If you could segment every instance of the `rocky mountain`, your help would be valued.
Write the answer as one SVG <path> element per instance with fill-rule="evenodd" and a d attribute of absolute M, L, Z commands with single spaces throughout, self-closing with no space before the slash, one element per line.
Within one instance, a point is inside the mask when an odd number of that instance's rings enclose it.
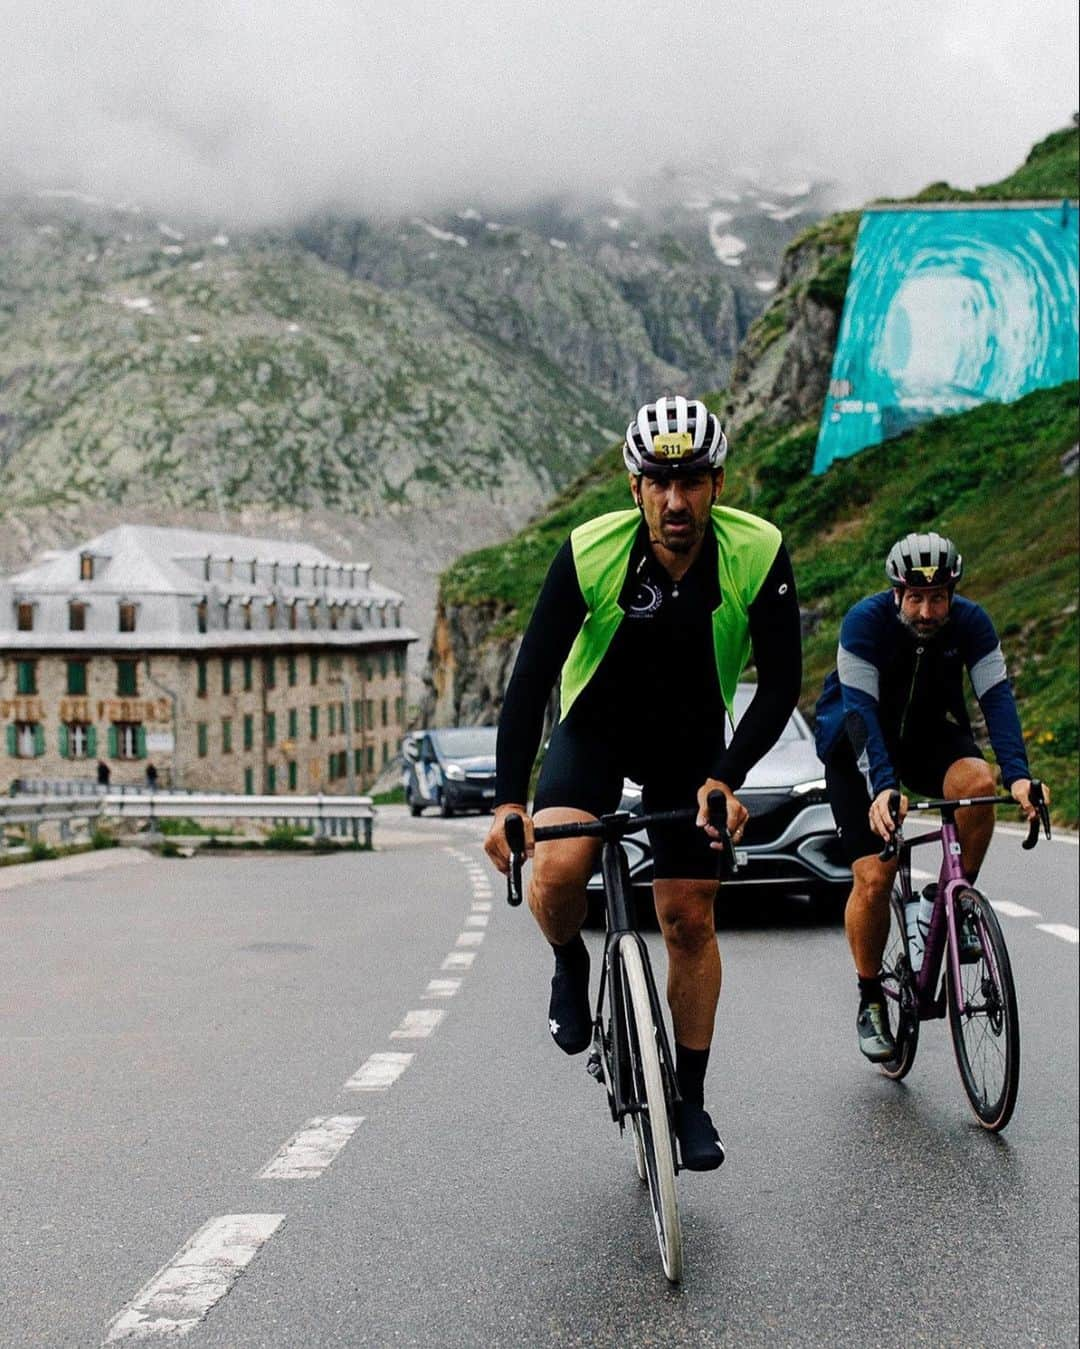
<path fill-rule="evenodd" d="M 308 536 L 330 551 L 371 561 L 384 582 L 406 593 L 414 626 L 430 626 L 438 572 L 461 551 L 507 537 L 616 437 L 642 390 L 722 385 L 738 342 L 762 304 L 783 243 L 813 212 L 818 190 L 802 184 L 786 206 L 716 186 L 685 202 L 686 183 L 677 174 L 622 204 L 563 202 L 377 222 L 335 217 L 283 232 L 229 233 L 57 191 L 0 202 L 0 570 L 22 564 L 40 548 L 66 546 L 121 519 Z M 739 222 L 740 236 L 718 234 L 720 216 Z M 721 213 L 715 193 L 740 197 Z"/>

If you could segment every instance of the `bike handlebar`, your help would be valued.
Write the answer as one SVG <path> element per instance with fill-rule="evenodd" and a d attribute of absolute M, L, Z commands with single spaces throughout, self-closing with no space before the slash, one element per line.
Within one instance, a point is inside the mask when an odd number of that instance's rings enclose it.
<path fill-rule="evenodd" d="M 697 819 L 698 810 L 691 808 L 643 815 L 633 815 L 628 812 L 617 812 L 594 820 L 539 827 L 534 830 L 534 842 L 540 842 L 563 838 L 596 837 L 614 841 L 655 824 L 686 823 Z M 512 907 L 522 903 L 522 869 L 525 859 L 525 834 L 523 817 L 513 812 L 504 820 L 504 832 L 511 854 L 511 863 L 507 878 L 507 900 Z M 710 824 L 719 831 L 722 850 L 719 855 L 718 879 L 727 879 L 734 875 L 738 868 L 726 822 L 726 796 L 722 791 L 712 791 L 707 802 Z"/>
<path fill-rule="evenodd" d="M 1046 803 L 1041 780 L 1032 779 L 1029 796 L 1038 813 L 1030 823 L 1028 833 L 1021 846 L 1025 850 L 1031 850 L 1036 846 L 1041 826 L 1047 839 L 1052 836 L 1048 804 Z M 993 796 L 953 799 L 944 799 L 913 802 L 909 804 L 908 813 L 931 810 L 951 810 L 972 806 L 1016 804 L 1012 796 Z M 888 809 L 894 825 L 894 831 L 879 854 L 879 860 L 888 861 L 897 857 L 903 838 L 899 817 L 900 793 L 894 790 L 889 796 Z"/>

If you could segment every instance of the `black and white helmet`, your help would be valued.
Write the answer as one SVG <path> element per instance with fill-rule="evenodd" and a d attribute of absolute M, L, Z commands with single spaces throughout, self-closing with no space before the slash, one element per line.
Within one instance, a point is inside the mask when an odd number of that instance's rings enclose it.
<path fill-rule="evenodd" d="M 708 411 L 702 402 L 675 396 L 662 398 L 641 408 L 627 430 L 623 448 L 623 458 L 628 471 L 635 476 L 648 476 L 695 473 L 723 468 L 727 450 L 727 440 L 717 417 Z"/>
<path fill-rule="evenodd" d="M 886 558 L 885 572 L 892 587 L 927 588 L 941 586 L 953 587 L 960 581 L 963 571 L 963 560 L 952 541 L 934 532 L 926 533 L 909 533 L 893 545 Z"/>

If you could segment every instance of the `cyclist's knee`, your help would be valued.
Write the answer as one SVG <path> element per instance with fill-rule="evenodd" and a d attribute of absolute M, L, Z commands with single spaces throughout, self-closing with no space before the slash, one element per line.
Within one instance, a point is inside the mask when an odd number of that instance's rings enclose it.
<path fill-rule="evenodd" d="M 891 892 L 896 870 L 896 861 L 882 862 L 877 856 L 868 856 L 857 859 L 852 865 L 853 881 L 851 896 L 855 901 L 873 905 L 887 903 Z"/>
<path fill-rule="evenodd" d="M 989 765 L 983 759 L 965 758 L 954 762 L 947 771 L 944 782 L 944 795 L 949 798 L 994 795 L 996 786 L 994 777 Z"/>
<path fill-rule="evenodd" d="M 548 844 L 537 846 L 533 861 L 528 898 L 532 912 L 556 913 L 563 910 L 567 904 L 579 899 L 592 869 L 591 857 L 584 849 Z"/>
<path fill-rule="evenodd" d="M 715 941 L 714 904 L 716 889 L 715 883 L 705 881 L 699 885 L 687 884 L 663 894 L 660 884 L 656 898 L 657 913 L 664 939 L 668 949 L 691 954 L 698 952 Z"/>

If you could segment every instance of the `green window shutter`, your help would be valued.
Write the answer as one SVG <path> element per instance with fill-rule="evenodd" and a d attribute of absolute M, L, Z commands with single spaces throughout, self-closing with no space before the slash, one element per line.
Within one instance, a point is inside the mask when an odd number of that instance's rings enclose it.
<path fill-rule="evenodd" d="M 288 735 L 290 739 L 295 740 L 298 736 L 298 711 L 294 708 L 289 710 L 288 715 Z"/>
<path fill-rule="evenodd" d="M 271 795 L 276 794 L 276 767 L 270 764 L 267 768 L 267 794 Z"/>
<path fill-rule="evenodd" d="M 254 782 L 253 771 L 250 767 L 244 769 L 244 793 L 248 795 L 252 795 L 254 790 Z"/>
<path fill-rule="evenodd" d="M 229 694 L 231 691 L 231 659 L 223 656 L 222 661 L 221 679 L 222 685 L 222 694 Z"/>
<path fill-rule="evenodd" d="M 91 724 L 87 729 L 86 752 L 88 758 L 94 758 L 97 754 L 97 727 Z"/>
<path fill-rule="evenodd" d="M 110 724 L 107 733 L 107 747 L 108 757 L 114 759 L 119 757 L 119 738 L 117 728 L 115 724 Z"/>
<path fill-rule="evenodd" d="M 136 727 L 136 757 L 143 760 L 146 756 L 146 734 L 145 727 L 141 724 Z"/>
<path fill-rule="evenodd" d="M 69 730 L 66 724 L 62 723 L 59 728 L 58 739 L 58 746 L 61 757 L 66 758 L 70 757 L 69 750 Z"/>
<path fill-rule="evenodd" d="M 40 723 L 34 723 L 34 753 L 36 757 L 44 754 L 46 749 L 45 742 L 45 735 L 44 726 Z"/>
<path fill-rule="evenodd" d="M 7 752 L 10 757 L 16 757 L 18 748 L 17 739 L 17 729 L 15 723 L 10 723 L 6 729 L 6 736 Z"/>
<path fill-rule="evenodd" d="M 267 745 L 274 745 L 276 742 L 276 714 L 272 713 L 266 714 L 265 731 L 265 741 Z"/>
<path fill-rule="evenodd" d="M 289 761 L 288 766 L 288 790 L 293 791 L 297 790 L 298 778 L 297 764 L 296 761 Z"/>

